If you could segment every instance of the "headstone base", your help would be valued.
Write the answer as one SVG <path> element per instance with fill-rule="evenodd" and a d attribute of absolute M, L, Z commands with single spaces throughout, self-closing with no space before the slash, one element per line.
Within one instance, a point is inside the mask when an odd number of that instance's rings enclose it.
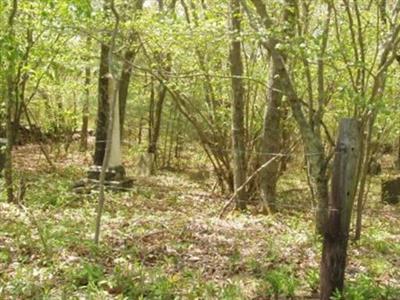
<path fill-rule="evenodd" d="M 133 185 L 134 180 L 130 177 L 126 177 L 126 173 L 123 166 L 119 166 L 110 168 L 106 171 L 105 181 L 104 184 L 106 189 L 117 191 L 128 191 Z M 93 190 L 98 190 L 100 185 L 101 166 L 91 166 L 87 172 L 87 178 L 78 181 L 73 184 L 72 188 L 75 192 L 83 194 L 89 194 Z"/>
<path fill-rule="evenodd" d="M 105 181 L 120 181 L 124 179 L 126 175 L 125 168 L 121 165 L 122 166 L 111 167 L 106 170 L 105 179 Z M 90 179 L 99 180 L 101 172 L 102 166 L 92 165 L 87 172 L 87 177 Z"/>

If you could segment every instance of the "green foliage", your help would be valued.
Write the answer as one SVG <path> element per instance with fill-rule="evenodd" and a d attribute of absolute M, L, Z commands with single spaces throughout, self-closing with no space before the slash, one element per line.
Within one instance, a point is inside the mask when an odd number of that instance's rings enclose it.
<path fill-rule="evenodd" d="M 319 287 L 320 280 L 319 275 L 319 269 L 311 269 L 306 272 L 306 276 L 305 281 L 306 279 L 307 284 L 313 292 L 314 292 L 318 291 Z"/>
<path fill-rule="evenodd" d="M 47 299 L 50 292 L 49 292 L 54 286 L 49 278 L 49 274 L 41 268 L 32 269 L 29 267 L 23 267 L 18 270 L 13 277 L 2 286 L 0 280 L 0 295 L 2 294 L 2 290 L 5 286 L 10 292 L 11 290 L 10 296 L 15 299 L 15 298 L 24 299 Z M 44 279 L 38 282 L 34 279 L 41 275 Z"/>
<path fill-rule="evenodd" d="M 0 239 L 4 242 L 0 247 L 0 268 L 7 271 L 0 274 L 0 298 L 60 299 L 63 293 L 67 298 L 109 299 L 113 297 L 120 299 L 251 299 L 255 297 L 281 297 L 292 298 L 301 293 L 312 294 L 318 290 L 319 280 L 317 264 L 320 244 L 312 235 L 305 235 L 305 231 L 312 230 L 311 216 L 298 215 L 273 217 L 259 217 L 256 223 L 252 215 L 243 215 L 234 219 L 216 222 L 217 228 L 208 218 L 220 209 L 220 205 L 199 206 L 194 200 L 179 196 L 179 201 L 167 201 L 177 195 L 177 190 L 153 189 L 147 198 L 143 195 L 144 185 L 150 183 L 138 181 L 139 188 L 128 194 L 109 194 L 103 238 L 104 244 L 97 248 L 92 242 L 93 198 L 77 202 L 66 202 L 62 205 L 41 204 L 43 189 L 62 194 L 63 188 L 75 180 L 79 173 L 73 168 L 67 168 L 63 175 L 51 176 L 39 172 L 35 179 L 25 174 L 29 184 L 24 205 L 35 215 L 51 253 L 45 254 L 38 232 L 38 227 L 32 223 L 30 218 L 11 205 L 1 203 Z M 345 299 L 359 299 L 396 300 L 400 297 L 396 269 L 391 259 L 394 252 L 383 250 L 372 242 L 378 240 L 393 246 L 394 234 L 378 234 L 384 232 L 391 232 L 397 223 L 383 222 L 368 223 L 376 217 L 367 215 L 365 235 L 358 250 L 361 254 L 350 257 L 351 263 L 361 267 L 356 274 L 363 272 L 365 277 L 347 273 Z M 153 179 L 159 185 L 177 179 L 186 191 L 190 186 L 187 177 L 169 173 Z M 187 259 L 194 250 L 200 265 L 193 264 Z M 195 226 L 193 219 L 208 225 Z M 161 235 L 148 235 L 159 230 Z M 198 268 L 199 265 L 216 269 Z M 302 261 L 290 265 L 291 261 Z M 169 204 L 162 207 L 165 200 Z"/>
<path fill-rule="evenodd" d="M 372 246 L 375 250 L 381 254 L 387 254 L 400 255 L 400 246 L 396 243 L 391 242 L 390 240 L 392 236 L 390 232 L 383 232 L 376 227 L 370 227 L 365 230 L 364 234 L 361 239 L 362 245 L 367 245 Z M 377 220 L 379 225 L 383 225 L 384 222 Z"/>
<path fill-rule="evenodd" d="M 223 287 L 221 295 L 218 297 L 221 299 L 227 300 L 232 299 L 242 299 L 244 298 L 240 287 L 235 283 L 229 283 Z"/>
<path fill-rule="evenodd" d="M 400 289 L 385 285 L 381 285 L 371 278 L 365 275 L 360 275 L 355 282 L 349 282 L 344 291 L 343 295 L 336 293 L 332 300 L 340 300 L 344 299 L 349 300 L 367 300 L 371 299 L 388 300 L 394 300 L 400 298 Z"/>
<path fill-rule="evenodd" d="M 295 276 L 291 268 L 286 266 L 283 266 L 278 268 L 266 271 L 263 275 L 262 281 L 259 293 L 261 294 L 273 296 L 279 296 L 294 297 L 296 292 L 299 286 L 299 280 Z"/>
<path fill-rule="evenodd" d="M 71 205 L 78 204 L 80 197 L 72 193 L 71 192 L 71 182 L 62 177 L 55 178 L 51 175 L 47 175 L 49 176 L 43 177 L 37 181 L 30 183 L 32 189 L 35 184 L 37 188 L 37 193 L 33 194 L 28 193 L 27 198 L 28 202 L 34 203 L 44 208 L 50 206 L 61 207 Z M 49 178 L 51 177 L 54 179 L 50 185 L 49 183 Z M 47 187 L 45 188 L 38 188 L 40 187 Z"/>
<path fill-rule="evenodd" d="M 111 292 L 122 295 L 124 298 L 133 299 L 174 299 L 175 292 L 174 291 L 174 278 L 158 274 L 160 270 L 152 270 L 148 273 L 145 272 L 140 264 L 133 264 L 130 268 L 117 266 L 114 270 L 111 281 Z"/>
<path fill-rule="evenodd" d="M 97 286 L 101 281 L 104 277 L 104 272 L 102 266 L 94 263 L 85 262 L 78 268 L 73 268 L 66 272 L 66 275 L 73 284 L 78 287 L 82 286 L 91 285 Z"/>

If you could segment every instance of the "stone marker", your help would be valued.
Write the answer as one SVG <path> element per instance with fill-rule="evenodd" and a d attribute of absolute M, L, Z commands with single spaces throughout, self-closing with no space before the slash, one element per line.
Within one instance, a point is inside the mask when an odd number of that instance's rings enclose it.
<path fill-rule="evenodd" d="M 114 113 L 113 124 L 113 128 L 111 140 L 111 144 L 110 157 L 105 176 L 105 186 L 111 189 L 120 190 L 126 190 L 133 186 L 133 179 L 126 176 L 125 169 L 122 164 L 121 146 L 120 135 L 120 129 L 118 97 L 116 97 L 116 109 Z M 94 165 L 89 168 L 87 175 L 87 179 L 81 180 L 73 184 L 73 188 L 76 192 L 83 193 L 90 192 L 91 189 L 99 187 L 98 186 L 102 166 Z"/>
<path fill-rule="evenodd" d="M 113 124 L 113 128 L 111 140 L 111 145 L 110 156 L 108 166 L 106 172 L 106 181 L 120 181 L 124 179 L 125 175 L 125 170 L 122 164 L 121 146 L 120 135 L 120 129 L 118 97 L 116 97 L 116 109 L 114 113 Z M 88 172 L 88 179 L 99 179 L 101 171 L 102 166 L 93 165 L 95 166 L 91 166 Z"/>
<path fill-rule="evenodd" d="M 5 163 L 5 149 L 7 142 L 7 140 L 3 138 L 0 138 L 0 173 L 1 173 L 4 167 Z"/>
<path fill-rule="evenodd" d="M 400 202 L 400 177 L 394 179 L 388 180 L 382 182 L 382 201 L 383 201 L 389 204 L 396 204 Z"/>

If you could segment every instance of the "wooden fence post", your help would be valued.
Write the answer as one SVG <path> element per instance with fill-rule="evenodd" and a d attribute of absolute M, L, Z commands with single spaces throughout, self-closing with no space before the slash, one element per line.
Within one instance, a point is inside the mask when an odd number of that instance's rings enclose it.
<path fill-rule="evenodd" d="M 329 200 L 329 210 L 328 219 L 324 230 L 322 256 L 320 268 L 320 300 L 328 300 L 336 291 L 341 292 L 343 291 L 347 252 L 348 241 L 350 222 L 357 183 L 357 171 L 360 154 L 360 144 L 361 140 L 360 123 L 354 119 L 347 118 L 340 121 L 333 170 L 331 196 Z"/>

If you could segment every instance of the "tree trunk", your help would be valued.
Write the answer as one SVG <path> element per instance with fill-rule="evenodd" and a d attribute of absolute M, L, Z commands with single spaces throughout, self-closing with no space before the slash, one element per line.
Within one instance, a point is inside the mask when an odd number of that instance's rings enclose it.
<path fill-rule="evenodd" d="M 161 123 L 162 117 L 162 113 L 164 101 L 166 97 L 166 89 L 163 84 L 160 83 L 160 86 L 158 92 L 158 98 L 156 102 L 155 100 L 155 105 L 153 113 L 154 113 L 153 118 L 154 123 L 152 124 L 152 128 L 151 135 L 149 143 L 148 152 L 154 155 L 156 155 L 157 149 L 157 144 L 159 139 L 160 133 Z"/>
<path fill-rule="evenodd" d="M 136 50 L 128 49 L 124 55 L 124 59 L 122 68 L 121 73 L 119 85 L 119 104 L 120 128 L 121 142 L 123 142 L 123 130 L 125 121 L 126 111 L 126 106 L 129 88 L 130 80 L 132 73 L 133 65 L 135 58 L 136 54 Z M 137 0 L 135 8 L 137 12 L 143 10 L 143 4 L 144 0 Z M 136 30 L 134 30 L 131 36 L 131 43 L 135 43 L 138 39 Z"/>
<path fill-rule="evenodd" d="M 12 164 L 13 160 L 12 152 L 14 136 L 13 132 L 12 115 L 13 107 L 15 104 L 15 99 L 16 95 L 14 93 L 15 84 L 14 80 L 15 64 L 15 58 L 11 55 L 9 59 L 9 65 L 7 69 L 6 79 L 7 83 L 6 112 L 6 136 L 7 140 L 5 152 L 5 164 L 4 166 L 5 184 L 7 192 L 7 198 L 8 202 L 14 202 L 13 181 L 13 168 Z M 12 9 L 9 16 L 8 21 L 8 36 L 10 43 L 14 42 L 15 35 L 14 30 L 14 23 L 18 8 L 18 1 L 14 0 L 12 3 Z M 15 51 L 14 47 L 15 45 L 10 44 L 10 51 Z"/>
<path fill-rule="evenodd" d="M 151 133 L 149 137 L 148 154 L 151 165 L 149 166 L 151 175 L 155 172 L 155 163 L 157 158 L 158 144 L 162 119 L 162 113 L 165 100 L 167 92 L 167 88 L 161 80 L 158 85 L 157 92 L 157 99 L 154 104 L 154 106 L 151 112 Z M 168 64 L 163 71 L 170 72 L 171 68 L 170 62 L 169 55 L 167 55 Z"/>
<path fill-rule="evenodd" d="M 371 145 L 373 125 L 374 122 L 372 116 L 367 118 L 367 126 L 365 140 L 362 141 L 362 145 L 360 151 L 362 156 L 359 163 L 359 172 L 357 180 L 359 181 L 359 186 L 357 198 L 356 218 L 356 222 L 354 240 L 359 240 L 361 236 L 362 226 L 362 215 L 365 202 L 367 194 L 366 190 L 368 175 L 368 171 L 370 164 L 372 154 Z"/>
<path fill-rule="evenodd" d="M 142 137 L 143 125 L 143 117 L 140 117 L 139 122 L 139 127 L 138 132 L 137 143 L 140 145 L 142 141 Z"/>
<path fill-rule="evenodd" d="M 274 157 L 274 153 L 279 153 L 281 150 L 281 124 L 282 114 L 281 110 L 282 98 L 283 95 L 281 91 L 280 80 L 279 75 L 282 71 L 278 69 L 280 65 L 272 59 L 269 68 L 270 68 L 270 75 L 266 109 L 265 112 L 263 130 L 263 138 L 261 144 L 261 150 L 262 164 Z M 275 212 L 276 208 L 276 188 L 279 175 L 279 160 L 275 160 L 261 171 L 261 181 L 260 186 L 263 203 L 263 209 L 265 212 L 270 210 Z"/>
<path fill-rule="evenodd" d="M 284 71 L 279 69 L 283 67 L 287 59 L 285 55 L 278 59 L 283 59 L 283 64 L 276 61 L 272 55 L 270 62 L 270 75 L 268 87 L 267 102 L 264 119 L 263 132 L 263 137 L 261 145 L 261 150 L 262 164 L 274 157 L 274 153 L 279 153 L 282 148 L 282 137 L 283 133 L 282 124 L 283 112 L 282 101 L 284 93 L 281 84 L 281 78 L 279 75 Z M 275 212 L 276 208 L 277 184 L 280 174 L 280 160 L 275 160 L 265 168 L 261 173 L 261 181 L 260 186 L 263 203 L 263 209 L 265 212 L 270 210 Z M 294 18 L 295 4 L 293 0 L 286 0 L 286 4 L 283 19 L 284 24 L 287 26 L 285 33 L 289 36 L 293 36 L 294 29 Z"/>
<path fill-rule="evenodd" d="M 84 81 L 85 88 L 85 98 L 83 107 L 82 112 L 82 121 L 80 145 L 80 150 L 82 151 L 86 151 L 88 146 L 88 133 L 89 111 L 90 89 L 90 81 L 91 71 L 89 67 L 85 67 L 85 83 Z"/>
<path fill-rule="evenodd" d="M 13 102 L 14 96 L 13 90 L 14 86 L 12 74 L 8 74 L 7 79 L 7 88 L 8 92 L 6 104 L 6 137 L 7 141 L 5 151 L 5 158 L 4 171 L 5 181 L 7 193 L 7 198 L 8 202 L 14 202 L 13 185 L 13 168 L 12 164 L 13 160 L 12 152 L 13 144 L 13 126 L 11 121 L 12 109 L 14 101 Z"/>
<path fill-rule="evenodd" d="M 396 164 L 397 166 L 397 170 L 400 170 L 400 133 L 398 137 L 397 153 L 397 159 Z"/>
<path fill-rule="evenodd" d="M 97 114 L 96 135 L 96 140 L 94 158 L 94 165 L 100 166 L 102 165 L 105 152 L 107 133 L 109 115 L 110 111 L 109 100 L 108 85 L 109 87 L 107 75 L 109 71 L 108 59 L 109 51 L 109 46 L 105 44 L 101 44 L 100 63 L 98 85 L 98 110 Z"/>
<path fill-rule="evenodd" d="M 278 71 L 279 69 L 281 74 L 277 74 L 281 80 L 281 88 L 287 97 L 294 118 L 299 128 L 304 145 L 305 150 L 305 154 L 308 158 L 310 166 L 310 176 L 314 187 L 315 195 L 318 201 L 318 206 L 316 214 L 316 228 L 319 233 L 323 233 L 324 228 L 328 213 L 327 212 L 329 195 L 328 192 L 328 178 L 326 173 L 327 165 L 327 161 L 321 138 L 314 132 L 312 124 L 310 124 L 305 115 L 302 106 L 301 100 L 298 95 L 293 83 L 289 72 L 284 63 L 285 53 L 275 47 L 279 42 L 278 39 L 272 37 L 262 43 L 263 47 L 270 52 L 271 58 L 276 62 Z M 250 0 L 256 8 L 258 14 L 263 21 L 264 28 L 269 31 L 274 24 L 268 14 L 264 3 L 260 0 Z"/>
<path fill-rule="evenodd" d="M 232 106 L 232 132 L 233 154 L 233 164 L 234 186 L 235 190 L 242 186 L 246 179 L 246 161 L 245 140 L 244 117 L 245 101 L 244 96 L 245 92 L 243 80 L 241 77 L 243 76 L 243 65 L 241 53 L 241 42 L 240 38 L 241 28 L 241 17 L 240 0 L 231 0 L 230 4 L 231 8 L 231 23 L 233 34 L 231 42 L 230 53 L 229 57 L 232 79 L 232 89 L 233 93 Z M 246 188 L 237 192 L 236 201 L 237 208 L 245 210 L 248 199 Z"/>
<path fill-rule="evenodd" d="M 119 90 L 119 106 L 120 122 L 120 126 L 121 142 L 123 139 L 123 129 L 125 120 L 126 110 L 126 106 L 127 100 L 130 81 L 131 76 L 132 72 L 132 64 L 134 60 L 135 56 L 135 52 L 131 50 L 127 50 L 125 53 L 124 58 L 120 79 Z"/>

